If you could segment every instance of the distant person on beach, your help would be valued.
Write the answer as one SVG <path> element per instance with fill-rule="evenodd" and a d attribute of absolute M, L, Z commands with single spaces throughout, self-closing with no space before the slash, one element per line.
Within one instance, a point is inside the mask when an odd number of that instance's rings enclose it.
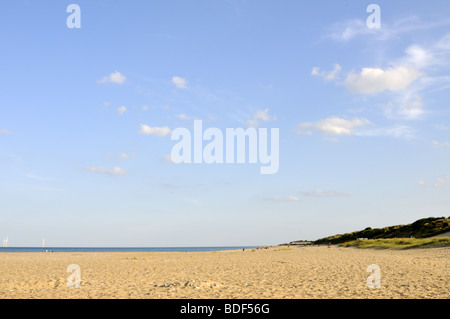
<path fill-rule="evenodd" d="M 329 243 L 328 246 L 329 249 L 331 247 L 331 243 Z"/>

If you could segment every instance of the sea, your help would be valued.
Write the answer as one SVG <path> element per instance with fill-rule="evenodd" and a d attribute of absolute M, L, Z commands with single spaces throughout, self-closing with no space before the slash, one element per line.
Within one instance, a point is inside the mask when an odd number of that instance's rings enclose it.
<path fill-rule="evenodd" d="M 0 253 L 15 252 L 85 252 L 203 252 L 214 251 L 233 250 L 252 249 L 260 247 L 258 246 L 219 246 L 215 247 L 44 247 L 46 248 L 38 247 L 0 247 Z"/>

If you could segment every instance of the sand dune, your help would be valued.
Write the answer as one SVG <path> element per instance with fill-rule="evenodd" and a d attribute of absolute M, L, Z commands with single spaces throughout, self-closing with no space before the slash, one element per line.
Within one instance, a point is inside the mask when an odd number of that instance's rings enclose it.
<path fill-rule="evenodd" d="M 450 248 L 441 248 L 406 250 L 368 250 L 333 247 L 297 247 L 289 248 L 276 247 L 266 250 L 244 251 L 192 252 L 86 253 L 0 253 L 0 298 L 449 298 L 450 274 Z M 70 274 L 65 271 L 70 264 L 78 264 L 81 270 L 81 288 L 67 288 L 66 279 Z M 367 267 L 372 264 L 380 265 L 381 288 L 368 289 L 367 284 Z"/>

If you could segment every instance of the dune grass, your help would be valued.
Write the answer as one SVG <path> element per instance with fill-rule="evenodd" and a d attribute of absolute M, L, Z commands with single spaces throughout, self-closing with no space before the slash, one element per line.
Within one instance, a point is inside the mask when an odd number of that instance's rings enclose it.
<path fill-rule="evenodd" d="M 396 238 L 380 239 L 358 240 L 347 242 L 340 244 L 340 246 L 345 247 L 370 248 L 389 249 L 405 249 L 418 248 L 441 247 L 450 247 L 450 237 L 442 237 L 440 238 Z"/>
<path fill-rule="evenodd" d="M 442 217 L 432 217 L 420 219 L 411 224 L 403 225 L 390 226 L 382 228 L 374 228 L 368 227 L 363 230 L 359 231 L 331 236 L 319 239 L 313 242 L 316 244 L 338 244 L 355 240 L 359 238 L 382 239 L 409 238 L 412 236 L 415 238 L 429 238 L 450 231 L 450 215 L 448 218 Z"/>

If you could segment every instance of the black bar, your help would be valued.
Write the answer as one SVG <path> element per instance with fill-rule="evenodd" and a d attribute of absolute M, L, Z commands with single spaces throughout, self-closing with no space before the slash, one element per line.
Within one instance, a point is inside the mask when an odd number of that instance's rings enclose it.
<path fill-rule="evenodd" d="M 5 314 L 9 308 L 15 316 L 22 317 L 25 311 L 33 315 L 44 314 L 61 318 L 67 315 L 89 316 L 90 319 L 97 315 L 101 319 L 107 316 L 134 318 L 138 313 L 140 318 L 161 318 L 165 319 L 178 318 L 296 318 L 315 317 L 348 315 L 363 317 L 371 316 L 390 317 L 397 315 L 401 318 L 417 315 L 418 312 L 426 311 L 428 317 L 433 314 L 440 315 L 449 305 L 449 299 L 394 299 L 390 300 L 380 299 L 371 300 L 363 299 L 288 299 L 284 300 L 278 299 L 175 299 L 124 300 L 104 299 L 51 300 L 47 299 L 37 300 L 26 299 L 21 300 L 16 299 L 12 300 L 0 300 L 0 307 Z"/>

